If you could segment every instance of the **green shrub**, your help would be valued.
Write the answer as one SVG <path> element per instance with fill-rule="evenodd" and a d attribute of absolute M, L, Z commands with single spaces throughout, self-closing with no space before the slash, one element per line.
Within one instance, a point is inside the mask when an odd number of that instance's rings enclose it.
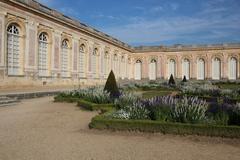
<path fill-rule="evenodd" d="M 225 126 L 228 125 L 229 117 L 230 116 L 226 113 L 222 111 L 223 112 L 217 112 L 214 116 L 214 121 L 216 125 L 221 125 Z"/>
<path fill-rule="evenodd" d="M 71 92 L 66 93 L 68 92 L 64 93 L 60 93 L 54 97 L 54 102 L 64 102 L 73 103 L 78 101 L 80 99 L 78 97 L 72 96 Z"/>
<path fill-rule="evenodd" d="M 184 75 L 182 82 L 187 82 L 186 76 Z"/>
<path fill-rule="evenodd" d="M 104 91 L 108 92 L 112 98 L 118 98 L 120 96 L 120 92 L 118 87 L 117 84 L 114 73 L 112 72 L 114 71 L 111 71 L 108 77 L 106 84 L 105 83 Z"/>
<path fill-rule="evenodd" d="M 176 85 L 173 75 L 171 74 L 168 84 L 171 86 L 172 86 Z"/>
<path fill-rule="evenodd" d="M 240 103 L 236 103 L 238 104 L 234 105 L 232 109 L 230 110 L 228 114 L 229 114 L 229 124 L 232 125 L 239 125 L 240 127 Z"/>
<path fill-rule="evenodd" d="M 84 108 L 84 109 L 92 111 L 97 110 L 102 110 L 107 111 L 111 110 L 116 106 L 113 104 L 98 104 L 94 103 L 84 100 L 79 100 L 77 105 L 80 107 Z"/>
<path fill-rule="evenodd" d="M 152 112 L 152 118 L 153 120 L 162 121 L 168 121 L 170 120 L 171 110 L 169 106 L 163 106 L 159 107 L 155 107 Z"/>

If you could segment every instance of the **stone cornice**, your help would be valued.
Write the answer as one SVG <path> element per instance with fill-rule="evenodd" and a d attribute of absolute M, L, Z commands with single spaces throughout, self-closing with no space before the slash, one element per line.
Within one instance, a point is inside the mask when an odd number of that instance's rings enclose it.
<path fill-rule="evenodd" d="M 52 20 L 52 21 L 63 24 L 69 27 L 84 33 L 90 36 L 104 41 L 113 45 L 121 48 L 130 52 L 132 52 L 132 48 L 131 46 L 112 37 L 89 26 L 71 18 L 66 16 L 59 12 L 55 10 L 49 8 L 33 0 L 3 0 L 3 2 L 22 9 L 25 10 L 32 12 L 40 16 L 45 17 Z"/>
<path fill-rule="evenodd" d="M 137 53 L 160 52 L 171 52 L 192 51 L 204 51 L 219 50 L 240 49 L 240 43 L 219 44 L 207 45 L 184 45 L 162 46 L 145 46 L 133 47 L 110 36 L 91 27 L 77 20 L 71 19 L 73 18 L 68 17 L 57 11 L 49 8 L 34 0 L 2 0 L 3 3 L 9 4 L 25 11 L 27 11 L 35 14 L 39 16 L 44 18 L 49 19 L 54 22 L 68 27 L 77 31 L 85 34 L 113 45 L 120 48 L 124 50 L 126 50 L 132 53 Z M 4 14 L 6 15 L 8 14 L 4 12 L 0 12 L 0 14 Z"/>
<path fill-rule="evenodd" d="M 134 53 L 138 53 L 155 52 L 173 52 L 190 51 L 203 51 L 220 50 L 236 49 L 240 49 L 240 43 L 231 43 L 227 44 L 221 44 L 203 45 L 182 45 L 164 46 L 145 46 L 135 47 L 134 49 Z"/>

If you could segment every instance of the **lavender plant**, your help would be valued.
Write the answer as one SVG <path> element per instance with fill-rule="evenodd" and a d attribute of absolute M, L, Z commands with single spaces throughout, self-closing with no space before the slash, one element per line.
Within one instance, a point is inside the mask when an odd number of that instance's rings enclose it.
<path fill-rule="evenodd" d="M 125 111 L 126 110 L 121 110 L 123 109 L 119 110 L 111 114 L 111 118 L 116 119 L 123 119 L 127 120 L 130 119 L 130 113 Z"/>
<path fill-rule="evenodd" d="M 91 102 L 99 104 L 104 104 L 111 103 L 112 101 L 112 100 L 109 93 L 105 91 L 101 88 L 99 87 L 95 87 L 97 88 L 91 88 L 87 90 L 83 91 L 82 96 L 83 94 L 83 99 L 84 99 Z"/>
<path fill-rule="evenodd" d="M 81 89 L 77 90 L 64 92 L 58 95 L 57 97 L 70 98 L 75 98 L 84 99 L 91 102 L 99 104 L 104 104 L 111 103 L 112 101 L 111 97 L 110 99 L 110 94 L 105 91 L 104 91 L 102 87 L 93 87 L 89 88 Z"/>
<path fill-rule="evenodd" d="M 137 94 L 128 92 L 124 92 L 120 94 L 122 95 L 117 99 L 116 98 L 114 104 L 120 109 L 128 110 L 128 107 L 133 105 L 134 103 L 140 99 L 140 98 Z"/>
<path fill-rule="evenodd" d="M 208 108 L 206 101 L 200 100 L 197 97 L 193 98 L 192 97 L 190 98 L 184 97 L 183 99 L 179 100 L 173 108 L 172 107 L 171 113 L 172 119 L 177 122 L 188 123 L 198 123 L 204 121 L 206 118 L 206 112 Z"/>
<path fill-rule="evenodd" d="M 132 106 L 128 106 L 128 111 L 130 120 L 131 119 L 137 120 L 144 119 L 149 119 L 149 112 L 143 104 L 139 101 L 135 102 L 134 102 Z"/>
<path fill-rule="evenodd" d="M 149 115 L 152 120 L 167 121 L 170 119 L 170 112 L 172 107 L 177 103 L 177 99 L 176 99 L 171 96 L 164 96 L 160 97 L 156 97 L 142 101 L 145 106 L 149 111 L 150 112 Z"/>

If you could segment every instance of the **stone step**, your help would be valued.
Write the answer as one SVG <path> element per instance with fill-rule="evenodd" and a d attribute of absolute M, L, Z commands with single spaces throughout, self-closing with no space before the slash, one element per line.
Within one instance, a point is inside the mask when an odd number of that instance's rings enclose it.
<path fill-rule="evenodd" d="M 38 98 L 42 97 L 51 96 L 57 95 L 57 94 L 62 92 L 65 91 L 70 91 L 68 90 L 59 90 L 55 91 L 44 91 L 28 92 L 20 92 L 12 93 L 0 94 L 0 97 L 2 97 L 17 98 L 18 100 L 27 99 Z"/>
<path fill-rule="evenodd" d="M 16 98 L 12 98 L 5 96 L 0 96 L 0 107 L 12 105 L 14 105 L 20 102 L 21 101 Z"/>

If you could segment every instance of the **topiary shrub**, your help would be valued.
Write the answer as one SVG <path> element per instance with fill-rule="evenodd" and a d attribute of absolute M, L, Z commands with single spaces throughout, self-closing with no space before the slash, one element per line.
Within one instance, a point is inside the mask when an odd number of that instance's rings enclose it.
<path fill-rule="evenodd" d="M 109 93 L 110 93 L 111 98 L 118 98 L 120 96 L 120 92 L 118 87 L 117 84 L 115 77 L 115 76 L 112 70 L 111 71 L 108 77 L 107 81 L 105 85 L 104 90 L 105 91 Z"/>
<path fill-rule="evenodd" d="M 171 85 L 175 85 L 176 84 L 174 78 L 172 74 L 171 74 L 168 84 Z"/>
<path fill-rule="evenodd" d="M 186 76 L 184 75 L 182 82 L 187 82 Z"/>

